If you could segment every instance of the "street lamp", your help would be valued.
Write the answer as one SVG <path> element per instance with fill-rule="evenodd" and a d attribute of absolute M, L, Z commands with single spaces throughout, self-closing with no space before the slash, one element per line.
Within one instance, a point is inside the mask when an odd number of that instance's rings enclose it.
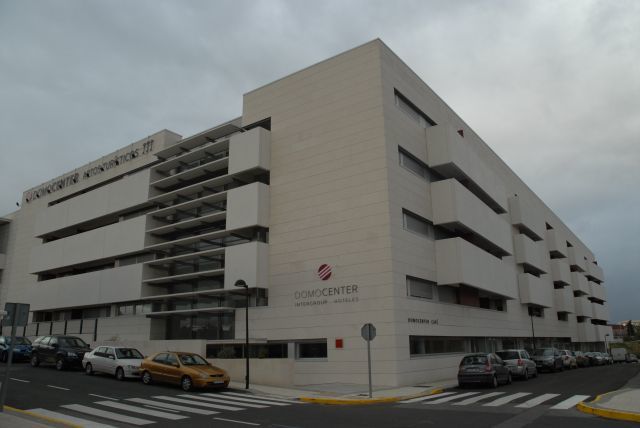
<path fill-rule="evenodd" d="M 249 304 L 249 289 L 247 284 L 244 280 L 240 279 L 233 284 L 237 287 L 245 288 L 246 292 L 245 323 L 245 350 L 246 366 L 245 389 L 249 389 L 249 320 L 248 316 Z"/>
<path fill-rule="evenodd" d="M 528 309 L 529 315 L 530 315 L 532 334 L 532 344 L 533 350 L 535 353 L 536 348 L 535 343 L 536 339 L 535 338 L 535 332 L 533 320 L 533 307 L 529 306 Z"/>

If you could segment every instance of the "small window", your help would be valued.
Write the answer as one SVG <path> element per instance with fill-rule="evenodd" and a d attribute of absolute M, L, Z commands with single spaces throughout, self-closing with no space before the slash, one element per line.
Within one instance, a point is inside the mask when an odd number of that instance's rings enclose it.
<path fill-rule="evenodd" d="M 157 363 L 162 363 L 164 364 L 166 360 L 168 354 L 164 353 L 160 353 L 162 354 L 159 354 L 153 358 L 153 361 Z"/>
<path fill-rule="evenodd" d="M 431 239 L 435 238 L 434 228 L 431 222 L 406 210 L 403 210 L 403 225 L 404 229 Z"/>
<path fill-rule="evenodd" d="M 416 297 L 428 299 L 433 299 L 433 289 L 436 284 L 434 282 L 408 276 L 406 277 L 407 291 L 408 295 L 412 297 Z"/>
<path fill-rule="evenodd" d="M 296 359 L 322 359 L 327 358 L 327 345 L 326 340 L 322 342 L 304 342 L 296 343 Z"/>
<path fill-rule="evenodd" d="M 98 347 L 94 353 L 95 354 L 103 354 L 105 353 L 107 348 L 105 347 Z"/>
<path fill-rule="evenodd" d="M 166 362 L 164 362 L 168 365 L 176 365 L 178 364 L 178 360 L 175 354 L 167 354 Z"/>
<path fill-rule="evenodd" d="M 557 315 L 558 320 L 561 321 L 568 321 L 568 314 L 565 312 L 558 312 Z"/>
<path fill-rule="evenodd" d="M 419 176 L 428 182 L 434 181 L 433 176 L 428 166 L 411 154 L 402 148 L 398 146 L 399 156 L 399 162 L 402 167 Z"/>
<path fill-rule="evenodd" d="M 112 356 L 115 358 L 115 353 L 113 349 L 114 348 L 107 347 L 105 351 L 105 356 L 109 357 Z"/>
<path fill-rule="evenodd" d="M 436 123 L 431 119 L 423 112 L 403 95 L 399 91 L 395 90 L 395 103 L 398 108 L 410 118 L 420 125 L 421 127 L 426 128 L 436 125 Z"/>

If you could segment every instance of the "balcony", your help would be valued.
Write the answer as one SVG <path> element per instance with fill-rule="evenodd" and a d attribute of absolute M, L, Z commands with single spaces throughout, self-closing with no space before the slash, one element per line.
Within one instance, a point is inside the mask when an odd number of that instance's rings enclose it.
<path fill-rule="evenodd" d="M 231 121 L 182 140 L 160 151 L 156 152 L 156 156 L 162 160 L 164 160 L 181 155 L 220 138 L 241 130 L 241 118 L 238 118 Z"/>
<path fill-rule="evenodd" d="M 595 319 L 604 321 L 608 321 L 609 319 L 609 311 L 607 306 L 602 304 L 596 303 L 592 303 L 592 309 L 593 319 Z"/>
<path fill-rule="evenodd" d="M 591 324 L 588 320 L 577 324 L 578 336 L 578 342 L 596 342 L 603 339 L 598 339 L 598 326 Z"/>
<path fill-rule="evenodd" d="M 436 261 L 437 281 L 438 285 L 450 285 L 463 284 L 503 296 L 509 299 L 517 299 L 517 289 L 516 276 L 513 267 L 466 241 L 461 238 L 452 238 L 436 241 Z"/>
<path fill-rule="evenodd" d="M 555 307 L 558 312 L 562 312 L 575 313 L 574 295 L 571 287 L 565 287 L 554 290 L 555 303 Z"/>
<path fill-rule="evenodd" d="M 452 126 L 436 125 L 426 129 L 427 145 L 427 151 L 430 167 L 447 178 L 456 178 L 473 192 L 480 199 L 498 213 L 506 213 L 508 205 L 505 188 L 498 176 L 486 164 L 477 153 L 457 132 Z"/>
<path fill-rule="evenodd" d="M 591 291 L 587 281 L 586 277 L 579 272 L 571 272 L 571 283 L 573 291 L 588 295 Z"/>
<path fill-rule="evenodd" d="M 576 297 L 574 299 L 575 308 L 575 312 L 576 316 L 579 316 L 591 318 L 593 317 L 593 311 L 592 304 L 585 295 L 584 296 Z"/>
<path fill-rule="evenodd" d="M 590 288 L 590 296 L 595 299 L 597 299 L 601 301 L 606 301 L 606 294 L 604 285 L 598 284 L 594 282 L 590 281 L 589 280 L 588 284 Z"/>
<path fill-rule="evenodd" d="M 599 282 L 605 281 L 604 280 L 604 276 L 602 268 L 598 265 L 594 263 L 590 262 L 585 263 L 587 267 L 586 272 L 586 274 L 588 278 L 593 279 Z"/>
<path fill-rule="evenodd" d="M 562 258 L 566 258 L 568 255 L 568 249 L 566 244 L 566 240 L 555 230 L 546 230 L 545 239 L 547 244 L 547 248 L 550 254 L 555 257 Z"/>
<path fill-rule="evenodd" d="M 555 284 L 566 286 L 567 285 L 571 285 L 571 274 L 569 266 L 566 259 L 551 259 L 550 262 L 551 273 L 552 279 Z"/>
<path fill-rule="evenodd" d="M 587 263 L 582 253 L 574 247 L 568 247 L 568 255 L 570 266 L 580 271 L 581 272 L 585 272 L 587 267 L 586 264 Z"/>
<path fill-rule="evenodd" d="M 548 308 L 553 306 L 553 286 L 548 275 L 544 275 L 540 277 L 525 273 L 520 273 L 518 276 L 518 284 L 521 304 L 531 304 Z"/>
<path fill-rule="evenodd" d="M 525 265 L 536 272 L 541 274 L 549 272 L 548 259 L 544 247 L 543 241 L 537 242 L 532 241 L 529 237 L 523 234 L 514 235 L 514 241 L 515 257 L 516 263 Z"/>
<path fill-rule="evenodd" d="M 510 216 L 512 225 L 516 226 L 533 240 L 538 241 L 542 240 L 545 236 L 546 227 L 543 217 L 533 204 L 516 195 L 508 199 Z"/>
<path fill-rule="evenodd" d="M 431 190 L 433 213 L 433 223 L 451 230 L 462 231 L 476 235 L 488 251 L 496 252 L 499 256 L 510 255 L 513 251 L 510 227 L 506 221 L 483 203 L 455 179 L 450 179 L 431 183 Z"/>

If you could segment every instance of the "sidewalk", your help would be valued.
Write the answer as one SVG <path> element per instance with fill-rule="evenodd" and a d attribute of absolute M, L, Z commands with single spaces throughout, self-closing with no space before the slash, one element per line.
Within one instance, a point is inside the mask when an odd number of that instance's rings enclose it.
<path fill-rule="evenodd" d="M 275 387 L 260 385 L 250 385 L 251 392 L 282 397 L 287 397 L 307 402 L 312 402 L 322 404 L 346 405 L 353 404 L 371 404 L 397 401 L 440 393 L 445 389 L 457 385 L 457 379 L 448 379 L 441 381 L 407 387 L 388 388 L 374 385 L 372 398 L 368 398 L 368 385 L 335 383 L 328 384 L 310 385 L 294 388 Z M 230 387 L 242 389 L 246 386 L 241 382 L 231 382 Z"/>
<path fill-rule="evenodd" d="M 48 428 L 52 427 L 61 428 L 78 428 L 79 426 L 62 421 L 58 421 L 52 418 L 47 418 L 40 416 L 32 415 L 27 412 L 7 406 L 4 406 L 4 412 L 0 412 L 0 428 Z"/>
<path fill-rule="evenodd" d="M 629 380 L 623 388 L 598 396 L 593 402 L 585 403 L 580 403 L 576 406 L 580 411 L 611 419 L 640 422 L 640 373 Z"/>

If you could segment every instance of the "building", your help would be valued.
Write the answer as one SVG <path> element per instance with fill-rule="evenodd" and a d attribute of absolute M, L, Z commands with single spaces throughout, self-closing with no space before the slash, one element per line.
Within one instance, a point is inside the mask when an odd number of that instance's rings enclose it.
<path fill-rule="evenodd" d="M 378 334 L 372 343 L 373 377 L 375 385 L 405 385 L 455 376 L 461 353 L 515 347 L 550 345 L 586 350 L 604 348 L 605 334 L 611 334 L 603 273 L 592 252 L 411 69 L 378 39 L 244 94 L 242 116 L 187 138 L 165 130 L 25 192 L 20 210 L 6 217 L 0 229 L 2 279 L 0 300 L 31 303 L 32 321 L 23 331 L 28 337 L 55 332 L 79 335 L 93 344 L 109 342 L 132 344 L 147 352 L 169 348 L 199 351 L 229 370 L 236 379 L 244 377 L 243 355 L 245 290 L 234 285 L 240 278 L 249 285 L 249 315 L 253 381 L 280 385 L 367 382 L 366 345 L 360 334 L 364 323 L 374 323 Z"/>

